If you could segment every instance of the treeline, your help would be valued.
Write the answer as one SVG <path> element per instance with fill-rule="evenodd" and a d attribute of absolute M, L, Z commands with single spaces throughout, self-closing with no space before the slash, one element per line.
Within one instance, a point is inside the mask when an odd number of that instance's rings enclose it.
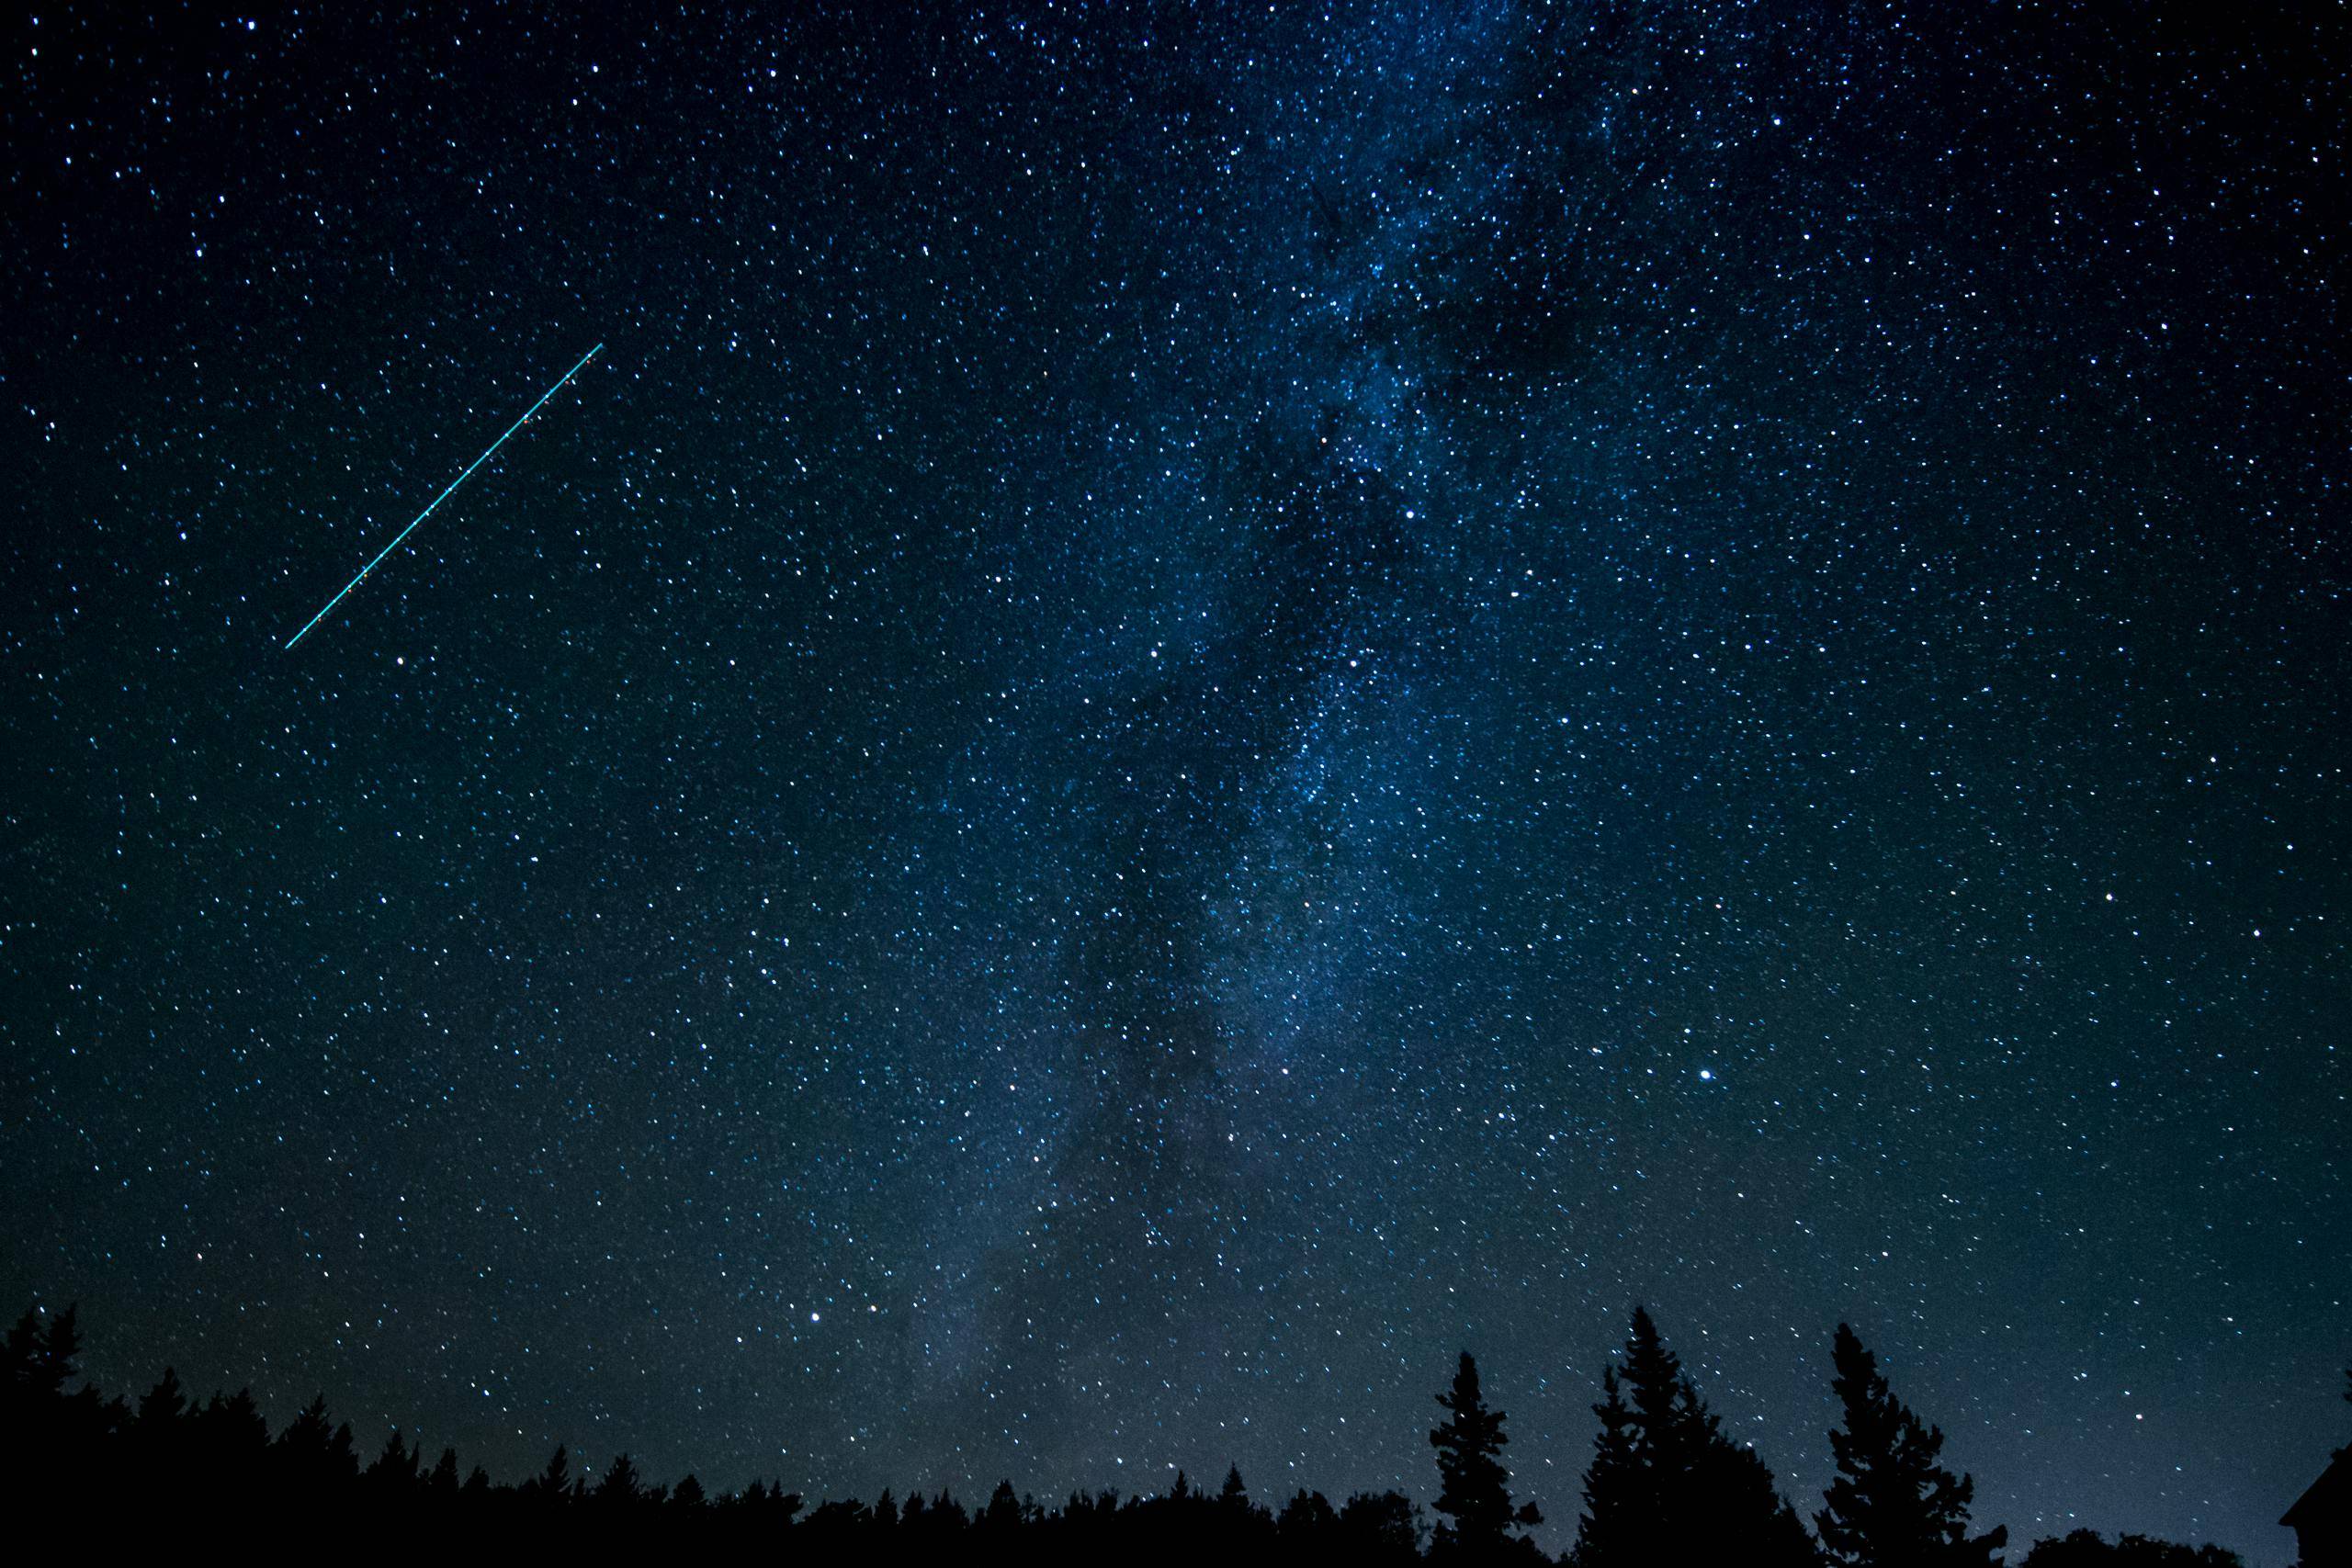
<path fill-rule="evenodd" d="M 1360 1494 L 1338 1503 L 1306 1490 L 1271 1507 L 1253 1499 L 1236 1469 L 1212 1492 L 1180 1475 L 1166 1495 L 1075 1494 L 1051 1506 L 1001 1483 L 985 1503 L 971 1507 L 944 1492 L 819 1502 L 764 1481 L 714 1494 L 691 1473 L 672 1483 L 649 1482 L 625 1452 L 598 1472 L 578 1472 L 560 1445 L 538 1475 L 501 1483 L 446 1448 L 431 1459 L 396 1427 L 370 1456 L 319 1397 L 274 1434 L 249 1392 L 193 1399 L 171 1370 L 134 1404 L 82 1381 L 77 1318 L 68 1311 L 27 1314 L 6 1336 L 0 1396 L 0 1476 L 38 1512 L 135 1525 L 125 1506 L 162 1521 L 236 1516 L 288 1527 L 494 1542 L 626 1537 L 776 1551 L 818 1562 L 855 1558 L 1100 1562 L 1334 1561 L 1366 1564 L 1551 1562 L 1528 1532 L 1544 1521 L 1538 1503 L 1512 1495 L 1504 1414 L 1487 1404 L 1470 1354 L 1436 1401 L 1443 1416 L 1430 1433 L 1439 1487 L 1430 1513 L 1397 1491 Z M 1565 1563 L 1573 1568 L 1648 1568 L 1660 1563 L 1742 1563 L 1757 1568 L 1982 1568 L 1999 1560 L 2006 1532 L 1971 1533 L 1972 1482 L 1941 1465 L 1942 1435 L 1894 1396 L 1870 1351 L 1842 1325 L 1833 1352 L 1843 1423 L 1830 1437 L 1837 1472 L 1808 1527 L 1753 1449 L 1729 1438 L 1646 1313 L 1637 1307 L 1622 1359 L 1604 1372 L 1598 1430 Z M 2035 1544 L 2025 1568 L 2242 1568 L 2234 1552 L 2083 1532 Z"/>

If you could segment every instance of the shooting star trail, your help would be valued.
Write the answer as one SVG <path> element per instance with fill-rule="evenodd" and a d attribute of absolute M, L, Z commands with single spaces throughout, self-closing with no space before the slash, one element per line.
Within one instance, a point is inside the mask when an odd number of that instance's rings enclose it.
<path fill-rule="evenodd" d="M 414 530 L 560 390 L 605 346 L 599 342 L 542 395 L 536 403 L 450 483 L 300 630 L 284 646 L 289 651 Z"/>

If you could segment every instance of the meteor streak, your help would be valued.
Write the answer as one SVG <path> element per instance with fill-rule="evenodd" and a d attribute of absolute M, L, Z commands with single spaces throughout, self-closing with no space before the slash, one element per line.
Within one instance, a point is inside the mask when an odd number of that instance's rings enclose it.
<path fill-rule="evenodd" d="M 351 592 L 478 468 L 481 466 L 571 378 L 599 353 L 604 346 L 600 342 L 541 395 L 537 401 L 471 463 L 305 625 L 284 646 L 289 650 Z"/>

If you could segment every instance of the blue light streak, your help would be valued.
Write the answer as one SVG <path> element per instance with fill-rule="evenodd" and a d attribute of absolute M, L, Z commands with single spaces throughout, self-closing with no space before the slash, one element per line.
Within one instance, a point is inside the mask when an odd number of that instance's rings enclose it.
<path fill-rule="evenodd" d="M 600 342 L 542 394 L 536 403 L 472 462 L 307 623 L 284 646 L 289 651 L 414 530 L 560 390 L 604 348 Z"/>

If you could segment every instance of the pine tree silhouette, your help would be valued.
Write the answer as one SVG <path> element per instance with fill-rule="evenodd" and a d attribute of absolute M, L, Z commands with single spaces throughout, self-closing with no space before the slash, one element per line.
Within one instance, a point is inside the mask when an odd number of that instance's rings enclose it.
<path fill-rule="evenodd" d="M 32 1404 L 62 1398 L 66 1383 L 78 1374 L 75 1364 L 80 1349 L 76 1306 L 69 1306 L 42 1324 L 40 1313 L 28 1309 L 6 1335 L 5 1356 L 8 1391 L 12 1397 Z"/>
<path fill-rule="evenodd" d="M 225 1399 L 216 1392 L 201 1414 L 198 1426 L 200 1445 L 216 1455 L 232 1456 L 240 1465 L 255 1462 L 268 1442 L 267 1424 L 249 1389 L 243 1389 Z"/>
<path fill-rule="evenodd" d="M 421 1454 L 405 1444 L 399 1427 L 394 1426 L 379 1455 L 368 1466 L 362 1478 L 381 1506 L 395 1507 L 404 1505 L 416 1487 Z"/>
<path fill-rule="evenodd" d="M 272 1444 L 288 1490 L 316 1485 L 323 1470 L 332 1431 L 322 1393 L 288 1422 Z"/>
<path fill-rule="evenodd" d="M 120 1461 L 105 1451 L 131 1418 L 121 1399 L 103 1403 L 93 1385 L 70 1393 L 67 1386 L 80 1375 L 76 1362 L 82 1347 L 75 1307 L 52 1314 L 28 1310 L 6 1337 L 5 1379 L 0 1379 L 0 1491 L 30 1499 L 44 1499 L 51 1509 L 70 1511 L 66 1495 L 78 1490 L 96 1494 L 99 1467 Z"/>
<path fill-rule="evenodd" d="M 1451 1390 L 1435 1397 L 1449 1417 L 1430 1433 L 1441 1477 L 1441 1491 L 1434 1506 L 1450 1520 L 1439 1529 L 1435 1544 L 1442 1550 L 1481 1558 L 1500 1555 L 1514 1527 L 1541 1523 L 1541 1513 L 1532 1502 L 1514 1509 L 1509 1491 L 1509 1472 L 1499 1455 L 1509 1439 L 1503 1431 L 1505 1413 L 1486 1407 L 1474 1357 L 1464 1351 Z"/>
<path fill-rule="evenodd" d="M 169 1441 L 169 1437 L 187 1407 L 185 1392 L 174 1368 L 167 1365 L 157 1383 L 139 1401 L 136 1430 L 148 1441 L 160 1444 Z"/>
<path fill-rule="evenodd" d="M 1397 1563 L 1420 1558 L 1424 1528 L 1419 1506 L 1405 1495 L 1393 1490 L 1377 1494 L 1361 1493 L 1349 1497 L 1339 1512 L 1338 1556 L 1355 1563 Z"/>
<path fill-rule="evenodd" d="M 1277 1537 L 1293 1551 L 1303 1551 L 1314 1543 L 1330 1539 L 1338 1524 L 1339 1515 L 1323 1494 L 1301 1489 L 1285 1504 L 1276 1519 Z"/>
<path fill-rule="evenodd" d="M 349 1423 L 345 1421 L 336 1425 L 327 1445 L 323 1472 L 333 1485 L 345 1485 L 357 1479 L 359 1472 L 359 1463 L 354 1435 Z"/>
<path fill-rule="evenodd" d="M 0 1357 L 6 1360 L 6 1390 L 12 1397 L 32 1397 L 40 1392 L 39 1382 L 46 1335 L 38 1312 L 27 1310 L 7 1333 Z"/>
<path fill-rule="evenodd" d="M 1944 1437 L 1894 1397 L 1872 1356 L 1847 1325 L 1838 1325 L 1834 1344 L 1835 1390 L 1843 1405 L 1845 1427 L 1829 1435 L 1837 1471 L 1815 1524 L 1829 1561 L 1851 1568 L 1946 1568 L 1988 1563 L 2006 1541 L 2006 1528 L 1972 1540 L 1966 1532 L 1973 1482 L 1965 1475 L 1956 1477 L 1939 1463 Z"/>
<path fill-rule="evenodd" d="M 42 1390 L 51 1397 L 65 1398 L 65 1385 L 80 1373 L 76 1363 L 81 1348 L 77 1305 L 70 1304 L 51 1320 L 44 1337 L 40 1360 Z"/>
<path fill-rule="evenodd" d="M 560 1504 L 568 1499 L 572 1483 L 570 1472 L 568 1448 L 560 1442 L 540 1474 L 526 1485 L 540 1503 L 547 1505 Z"/>
<path fill-rule="evenodd" d="M 1777 1493 L 1770 1472 L 1753 1450 L 1728 1440 L 1645 1308 L 1634 1309 L 1623 1366 L 1605 1369 L 1593 1459 L 1584 1477 L 1585 1510 L 1579 1520 L 1576 1556 L 1579 1568 L 1637 1568 L 1665 1561 L 1739 1561 L 1764 1568 L 1802 1568 L 1818 1558 L 1793 1508 Z"/>
<path fill-rule="evenodd" d="M 1584 1512 L 1579 1520 L 1575 1557 L 1581 1568 L 1600 1568 L 1635 1562 L 1646 1547 L 1642 1536 L 1657 1511 L 1637 1445 L 1634 1414 L 1625 1400 L 1616 1368 L 1612 1365 L 1603 1371 L 1603 1402 L 1591 1407 L 1600 1422 L 1593 1459 L 1583 1478 Z"/>
<path fill-rule="evenodd" d="M 973 1522 L 977 1529 L 1000 1538 L 1010 1534 L 1021 1522 L 1023 1512 L 1019 1499 L 1009 1479 L 1000 1481 L 985 1507 Z"/>
<path fill-rule="evenodd" d="M 591 1500 L 599 1506 L 610 1510 L 624 1510 L 639 1503 L 642 1497 L 642 1478 L 630 1455 L 624 1450 L 616 1455 L 593 1492 Z"/>
<path fill-rule="evenodd" d="M 1539 1515 L 1510 1498 L 1502 1413 L 1487 1406 L 1475 1361 L 1465 1353 L 1430 1437 L 1440 1471 L 1442 1527 L 1432 1540 L 1418 1505 L 1400 1493 L 1355 1494 L 1339 1507 L 1318 1492 L 1298 1491 L 1276 1515 L 1251 1500 L 1237 1464 L 1214 1493 L 1198 1489 L 1182 1470 L 1163 1495 L 1072 1495 L 1056 1510 L 1001 1482 L 975 1517 L 946 1493 L 827 1500 L 804 1517 L 802 1495 L 756 1478 L 737 1493 L 712 1495 L 693 1473 L 671 1486 L 648 1482 L 625 1451 L 599 1477 L 580 1473 L 560 1445 L 538 1473 L 517 1484 L 498 1484 L 477 1464 L 460 1485 L 458 1452 L 446 1446 L 428 1471 L 419 1444 L 396 1426 L 363 1471 L 348 1423 L 334 1423 L 322 1396 L 295 1415 L 275 1438 L 248 1390 L 196 1403 L 170 1370 L 133 1405 L 77 1382 L 78 1331 L 72 1315 L 29 1314 L 0 1337 L 0 1482 L 55 1514 L 98 1517 L 104 1502 L 137 1495 L 163 1518 L 261 1517 L 299 1536 L 424 1528 L 498 1551 L 669 1547 L 679 1552 L 1004 1565 L 1121 1562 L 1132 1568 L 1332 1561 L 1356 1568 L 1484 1568 L 1496 1562 L 1544 1560 L 1521 1529 Z M 1646 1313 L 1636 1309 L 1623 1363 L 1606 1368 L 1574 1568 L 1736 1563 L 1742 1568 L 1824 1568 L 1814 1545 L 1752 1448 L 1731 1441 Z M 1822 1518 L 1841 1568 L 1946 1568 L 1984 1562 L 2001 1537 L 1966 1538 L 1967 1483 L 1939 1467 L 1941 1436 L 1894 1400 L 1869 1353 L 1841 1326 L 1837 1385 L 1849 1418 L 1832 1443 L 1841 1470 Z M 2126 1536 L 2113 1542 L 2082 1531 L 2036 1545 L 2029 1568 L 2242 1568 L 2233 1553 Z"/>
<path fill-rule="evenodd" d="M 2245 1568 L 2240 1554 L 2213 1545 L 2195 1547 L 2126 1533 L 2111 1543 L 2090 1529 L 2077 1529 L 2062 1538 L 2037 1540 L 2018 1568 Z"/>
<path fill-rule="evenodd" d="M 267 1425 L 247 1390 L 230 1397 L 216 1392 L 203 1406 L 190 1412 L 187 1434 L 187 1481 L 192 1499 L 217 1498 L 250 1488 L 267 1456 Z"/>

